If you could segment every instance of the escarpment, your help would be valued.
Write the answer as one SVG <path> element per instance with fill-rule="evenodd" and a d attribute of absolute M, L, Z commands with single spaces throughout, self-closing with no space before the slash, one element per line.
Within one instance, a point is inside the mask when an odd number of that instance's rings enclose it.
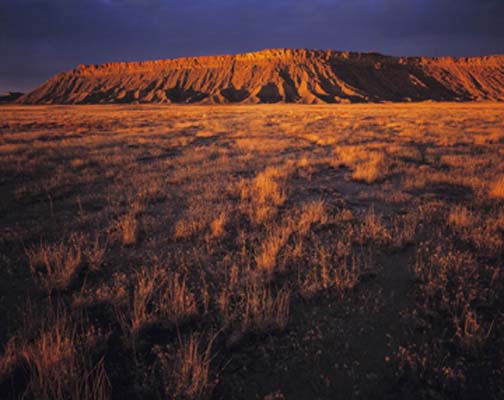
<path fill-rule="evenodd" d="M 18 103 L 33 104 L 156 103 L 204 103 L 208 104 L 239 103 L 302 103 L 306 104 L 358 102 L 461 101 L 504 101 L 504 56 L 496 56 L 465 58 L 442 58 L 394 57 L 373 53 L 361 53 L 296 49 L 277 49 L 233 55 L 170 59 L 166 60 L 82 66 L 68 72 L 58 74 L 36 89 L 18 99 Z"/>

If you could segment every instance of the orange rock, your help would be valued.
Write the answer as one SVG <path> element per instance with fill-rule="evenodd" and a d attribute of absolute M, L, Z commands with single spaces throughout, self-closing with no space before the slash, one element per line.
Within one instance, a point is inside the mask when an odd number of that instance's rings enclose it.
<path fill-rule="evenodd" d="M 375 53 L 361 53 L 298 49 L 271 49 L 257 52 L 232 55 L 196 57 L 140 62 L 80 66 L 69 72 L 57 75 L 32 92 L 21 97 L 17 102 L 30 104 L 37 103 L 152 103 L 191 103 L 195 102 L 214 103 L 271 103 L 280 102 L 312 104 L 316 103 L 433 101 L 504 101 L 504 56 L 496 56 L 465 58 L 448 58 L 390 57 Z"/>

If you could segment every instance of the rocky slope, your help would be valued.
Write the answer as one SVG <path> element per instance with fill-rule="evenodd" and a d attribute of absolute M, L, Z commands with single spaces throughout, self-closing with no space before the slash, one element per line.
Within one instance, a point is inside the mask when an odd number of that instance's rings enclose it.
<path fill-rule="evenodd" d="M 171 59 L 167 60 L 82 66 L 66 73 L 60 73 L 32 92 L 21 97 L 18 102 L 30 104 L 78 104 L 101 103 L 264 103 L 287 102 L 312 104 L 317 103 L 407 101 L 481 101 L 485 100 L 504 101 L 504 56 L 495 56 L 468 58 L 401 58 L 385 56 L 374 53 L 356 53 L 310 50 L 279 49 L 234 55 Z"/>

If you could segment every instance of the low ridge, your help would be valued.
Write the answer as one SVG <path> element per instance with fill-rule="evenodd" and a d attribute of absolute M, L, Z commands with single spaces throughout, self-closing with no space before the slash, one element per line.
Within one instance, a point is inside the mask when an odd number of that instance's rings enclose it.
<path fill-rule="evenodd" d="M 375 53 L 362 53 L 296 49 L 275 49 L 234 55 L 183 58 L 153 61 L 80 66 L 70 72 L 58 74 L 30 93 L 20 97 L 16 102 L 30 104 L 153 103 L 275 103 L 279 102 L 312 104 L 323 103 L 362 102 L 451 101 L 504 101 L 504 56 L 494 56 L 463 58 L 449 58 L 390 57 Z"/>
<path fill-rule="evenodd" d="M 24 93 L 18 92 L 14 92 L 8 91 L 0 95 L 0 104 L 12 103 L 13 102 L 20 98 Z"/>

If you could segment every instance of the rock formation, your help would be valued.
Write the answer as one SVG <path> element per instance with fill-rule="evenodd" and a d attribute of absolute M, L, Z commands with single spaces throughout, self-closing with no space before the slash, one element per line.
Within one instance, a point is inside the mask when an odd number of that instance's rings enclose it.
<path fill-rule="evenodd" d="M 36 89 L 18 99 L 19 103 L 34 104 L 152 103 L 275 103 L 279 102 L 312 104 L 317 103 L 365 102 L 448 101 L 504 101 L 504 56 L 495 56 L 464 58 L 441 58 L 393 57 L 372 53 L 361 53 L 296 49 L 276 49 L 244 54 L 172 59 L 167 60 L 80 66 L 69 72 L 58 74 Z"/>

